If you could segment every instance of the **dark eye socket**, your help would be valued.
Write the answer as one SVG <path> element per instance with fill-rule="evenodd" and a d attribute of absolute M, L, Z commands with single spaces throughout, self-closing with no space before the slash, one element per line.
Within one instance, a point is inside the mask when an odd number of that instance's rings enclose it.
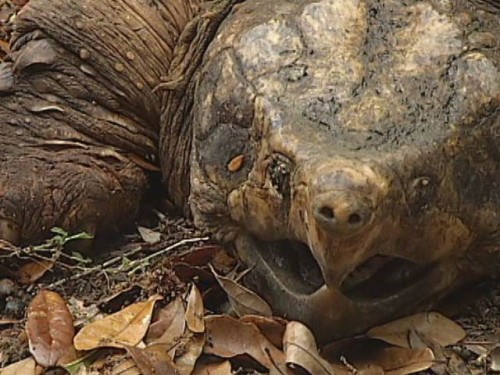
<path fill-rule="evenodd" d="M 290 160 L 286 157 L 280 154 L 275 154 L 273 157 L 268 170 L 270 180 L 273 186 L 278 192 L 284 196 L 288 196 L 290 193 L 290 176 L 292 168 L 292 164 Z"/>

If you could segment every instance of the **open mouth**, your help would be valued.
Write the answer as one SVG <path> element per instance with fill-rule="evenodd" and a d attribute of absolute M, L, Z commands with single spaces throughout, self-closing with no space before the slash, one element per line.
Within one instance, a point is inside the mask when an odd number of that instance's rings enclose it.
<path fill-rule="evenodd" d="M 404 259 L 385 255 L 375 255 L 354 269 L 344 280 L 339 289 L 346 296 L 353 301 L 366 302 L 383 299 L 399 293 L 425 277 L 431 267 L 414 263 Z M 304 244 L 298 241 L 282 240 L 283 241 L 265 242 L 258 241 L 256 248 L 264 260 L 270 264 L 277 277 L 293 292 L 304 294 L 310 294 L 322 287 L 325 283 L 320 267 L 313 257 L 310 249 Z"/>
<path fill-rule="evenodd" d="M 404 259 L 400 258 L 382 255 L 376 255 L 354 269 L 344 280 L 340 288 L 341 292 L 352 300 L 365 300 L 382 299 L 396 294 L 412 285 L 422 279 L 427 273 L 430 267 L 414 263 Z"/>

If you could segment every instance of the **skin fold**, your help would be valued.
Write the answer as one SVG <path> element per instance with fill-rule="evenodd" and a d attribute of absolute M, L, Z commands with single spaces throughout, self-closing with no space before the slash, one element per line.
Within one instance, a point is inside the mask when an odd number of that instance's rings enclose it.
<path fill-rule="evenodd" d="M 152 174 L 161 172 L 166 195 L 180 209 L 193 218 L 197 226 L 210 229 L 215 238 L 232 245 L 240 257 L 252 270 L 246 280 L 271 303 L 276 313 L 307 323 L 323 341 L 360 332 L 374 325 L 431 305 L 458 286 L 479 278 L 499 276 L 500 260 L 500 7 L 495 2 L 431 0 L 405 2 L 388 0 L 242 1 L 221 0 L 200 4 L 192 0 L 108 1 L 31 0 L 18 17 L 11 54 L 0 67 L 0 237 L 15 243 L 30 243 L 44 238 L 52 226 L 99 235 L 133 221 Z"/>

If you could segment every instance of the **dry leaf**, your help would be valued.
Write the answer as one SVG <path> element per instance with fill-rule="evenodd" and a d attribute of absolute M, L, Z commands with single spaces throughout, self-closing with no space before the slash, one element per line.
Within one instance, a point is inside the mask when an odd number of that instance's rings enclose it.
<path fill-rule="evenodd" d="M 490 366 L 491 370 L 496 372 L 500 372 L 500 345 L 497 346 L 491 350 L 490 355 L 491 362 Z"/>
<path fill-rule="evenodd" d="M 6 367 L 0 370 L 0 375 L 36 375 L 36 361 L 32 358 L 27 358 L 27 359 L 17 362 Z"/>
<path fill-rule="evenodd" d="M 119 311 L 125 306 L 129 305 L 130 301 L 134 301 L 144 294 L 143 288 L 139 285 L 128 285 L 122 290 L 117 291 L 110 296 L 106 297 L 97 303 L 98 308 L 103 312 L 107 314 L 111 314 Z"/>
<path fill-rule="evenodd" d="M 174 357 L 176 348 L 180 341 L 180 340 L 184 333 L 186 324 L 185 317 L 185 310 L 181 298 L 177 297 L 176 299 L 164 308 L 160 314 L 160 321 L 156 323 L 161 324 L 163 331 L 158 338 L 148 341 L 157 344 L 165 344 L 170 348 L 169 353 L 172 358 Z M 160 329 L 156 330 L 160 333 Z M 150 327 L 156 329 L 156 325 L 155 327 Z"/>
<path fill-rule="evenodd" d="M 240 355 L 247 354 L 265 367 L 271 370 L 277 370 L 286 373 L 285 357 L 284 354 L 265 338 L 255 325 L 242 322 L 232 317 L 218 315 L 220 316 L 209 316 L 205 318 L 205 322 L 207 335 L 207 343 L 204 348 L 205 353 L 216 355 L 225 358 L 231 358 Z"/>
<path fill-rule="evenodd" d="M 443 347 L 455 344 L 465 338 L 466 334 L 464 330 L 456 323 L 436 312 L 430 312 L 428 313 L 420 313 L 407 317 L 373 328 L 366 333 L 367 337 L 379 339 L 391 344 L 399 346 L 403 348 L 412 348 L 416 341 L 416 346 L 420 346 L 420 340 L 429 345 L 438 345 Z M 415 336 L 415 332 L 419 339 Z"/>
<path fill-rule="evenodd" d="M 16 273 L 17 278 L 19 282 L 23 284 L 28 285 L 36 281 L 42 277 L 46 272 L 53 268 L 55 262 L 50 260 L 39 260 L 41 261 L 36 261 L 28 263 L 22 266 Z"/>
<path fill-rule="evenodd" d="M 334 375 L 334 370 L 329 363 L 320 357 L 314 337 L 311 331 L 302 323 L 293 321 L 287 324 L 283 339 L 283 345 L 287 364 L 292 367 L 299 366 L 307 371 L 311 374 L 318 375 Z"/>
<path fill-rule="evenodd" d="M 111 375 L 142 375 L 141 373 L 135 364 L 133 360 L 129 359 L 127 359 L 112 369 L 114 370 L 111 371 Z"/>
<path fill-rule="evenodd" d="M 175 359 L 175 367 L 177 371 L 180 375 L 190 375 L 193 371 L 197 361 L 201 354 L 202 354 L 205 343 L 205 335 L 194 335 L 184 347 L 184 351 L 180 356 Z"/>
<path fill-rule="evenodd" d="M 224 249 L 222 248 L 218 251 L 217 251 L 210 262 L 213 267 L 217 272 L 221 272 L 222 274 L 226 274 L 236 267 L 237 263 L 239 262 Z"/>
<path fill-rule="evenodd" d="M 226 362 L 219 363 L 203 364 L 197 365 L 192 375 L 232 375 L 231 365 L 229 361 L 224 361 Z"/>
<path fill-rule="evenodd" d="M 92 350 L 101 347 L 112 347 L 123 348 L 127 346 L 135 346 L 142 340 L 148 328 L 155 303 L 163 297 L 156 295 L 143 302 L 136 303 L 116 313 L 95 321 L 84 327 L 76 336 L 74 340 L 74 344 L 77 350 Z"/>
<path fill-rule="evenodd" d="M 271 316 L 272 312 L 271 307 L 260 297 L 252 291 L 248 289 L 228 278 L 218 275 L 212 266 L 210 264 L 210 268 L 223 290 L 227 293 L 230 304 L 238 316 L 251 315 Z"/>
<path fill-rule="evenodd" d="M 190 250 L 186 253 L 174 258 L 172 263 L 176 264 L 179 263 L 186 263 L 192 266 L 206 266 L 213 258 L 218 252 L 223 251 L 220 246 L 210 245 L 206 245 Z"/>
<path fill-rule="evenodd" d="M 160 242 L 162 234 L 158 232 L 145 227 L 139 226 L 137 228 L 140 235 L 144 242 L 148 243 L 149 244 L 154 244 Z"/>
<path fill-rule="evenodd" d="M 197 287 L 193 284 L 188 298 L 185 316 L 186 323 L 190 331 L 196 333 L 200 333 L 204 332 L 205 328 L 204 321 L 204 310 L 203 301 L 200 293 Z"/>
<path fill-rule="evenodd" d="M 26 329 L 28 337 L 30 351 L 39 365 L 47 367 L 68 363 L 76 359 L 76 354 L 73 345 L 74 330 L 73 323 L 73 319 L 64 300 L 59 294 L 49 291 L 41 291 L 32 301 L 28 307 Z"/>
<path fill-rule="evenodd" d="M 128 346 L 126 348 L 128 352 L 131 356 L 142 375 L 155 375 L 159 374 L 164 375 L 176 375 L 177 373 L 173 365 L 171 357 L 167 353 L 168 347 L 164 344 L 158 344 L 142 349 L 136 347 Z"/>
<path fill-rule="evenodd" d="M 2 61 L 1 57 L 3 56 L 1 55 L 6 55 L 8 54 L 10 49 L 9 47 L 9 43 L 5 41 L 1 40 L 0 41 L 0 62 Z"/>
<path fill-rule="evenodd" d="M 450 349 L 449 354 L 449 358 L 447 362 L 446 370 L 445 374 L 462 375 L 472 375 L 466 363 L 463 358 L 454 351 Z M 434 370 L 436 366 L 434 365 L 432 369 L 437 375 L 439 373 Z"/>
<path fill-rule="evenodd" d="M 286 326 L 288 322 L 282 318 L 276 317 L 268 317 L 253 315 L 247 315 L 239 319 L 240 321 L 254 324 L 267 339 L 274 345 L 281 350 L 283 347 L 283 337 L 285 332 Z"/>
<path fill-rule="evenodd" d="M 392 347 L 382 350 L 377 356 L 374 363 L 384 369 L 386 375 L 403 375 L 410 374 L 429 369 L 433 365 L 434 357 L 433 352 L 429 348 L 419 349 L 412 349 Z"/>

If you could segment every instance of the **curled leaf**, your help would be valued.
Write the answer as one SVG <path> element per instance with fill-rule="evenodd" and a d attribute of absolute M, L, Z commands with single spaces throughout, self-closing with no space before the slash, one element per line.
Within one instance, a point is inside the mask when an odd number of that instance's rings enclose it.
<path fill-rule="evenodd" d="M 195 369 L 192 375 L 232 375 L 231 365 L 229 361 L 226 361 L 221 363 L 201 364 L 197 364 Z"/>
<path fill-rule="evenodd" d="M 257 327 L 252 324 L 242 322 L 234 318 L 227 316 L 207 316 L 205 320 L 207 336 L 207 344 L 204 348 L 204 353 L 213 354 L 223 358 L 230 358 L 241 355 L 247 354 L 268 369 L 281 371 L 281 373 L 286 373 L 285 357 L 283 353 L 264 337 Z"/>
<path fill-rule="evenodd" d="M 283 345 L 287 364 L 292 367 L 298 366 L 306 370 L 311 374 L 318 375 L 334 375 L 334 370 L 330 364 L 322 358 L 320 357 L 314 337 L 311 331 L 303 324 L 299 322 L 293 321 L 287 324 L 283 339 Z"/>
<path fill-rule="evenodd" d="M 384 369 L 386 375 L 406 375 L 429 369 L 434 363 L 434 357 L 433 352 L 429 348 L 419 349 L 410 349 L 393 347 L 391 348 L 386 348 L 380 352 L 375 360 L 377 365 Z"/>
<path fill-rule="evenodd" d="M 190 331 L 196 333 L 200 333 L 204 332 L 205 328 L 204 321 L 204 311 L 203 300 L 201 295 L 197 287 L 194 284 L 188 297 L 186 311 L 185 315 L 186 323 Z"/>
<path fill-rule="evenodd" d="M 192 374 L 198 359 L 202 353 L 205 343 L 205 335 L 193 335 L 190 339 L 188 343 L 184 346 L 184 350 L 180 356 L 175 359 L 175 367 L 179 375 L 188 375 Z"/>
<path fill-rule="evenodd" d="M 112 347 L 123 348 L 129 346 L 135 346 L 142 340 L 148 328 L 156 301 L 162 298 L 161 296 L 154 296 L 143 302 L 136 303 L 116 313 L 95 321 L 84 327 L 75 337 L 74 343 L 77 350 L 92 350 L 101 347 Z"/>
<path fill-rule="evenodd" d="M 184 306 L 181 298 L 177 297 L 174 301 L 170 303 L 160 311 L 159 320 L 152 325 L 148 337 L 147 342 L 151 342 L 157 344 L 165 344 L 169 349 L 169 353 L 171 357 L 174 357 L 176 349 L 184 333 L 186 324 Z"/>
<path fill-rule="evenodd" d="M 45 290 L 41 292 L 33 299 L 28 308 L 26 330 L 29 342 L 29 348 L 37 363 L 45 367 L 54 366 L 71 362 L 77 357 L 73 345 L 74 330 L 73 323 L 73 319 L 63 298 L 57 293 Z"/>
<path fill-rule="evenodd" d="M 228 278 L 218 275 L 214 268 L 210 265 L 211 270 L 221 287 L 226 293 L 228 296 L 229 301 L 232 307 L 238 316 L 252 315 L 271 316 L 272 312 L 271 307 L 259 296 L 247 288 Z"/>
<path fill-rule="evenodd" d="M 155 375 L 159 374 L 166 375 L 176 375 L 177 373 L 173 365 L 171 357 L 168 354 L 166 345 L 162 344 L 156 344 L 158 345 L 153 345 L 144 349 L 130 346 L 125 347 L 138 368 L 143 375 Z"/>
<path fill-rule="evenodd" d="M 240 321 L 254 324 L 267 339 L 274 345 L 281 350 L 283 347 L 283 337 L 286 329 L 287 321 L 281 318 L 277 317 L 268 317 L 253 315 L 247 315 L 239 319 Z"/>
<path fill-rule="evenodd" d="M 16 273 L 18 279 L 20 283 L 27 285 L 31 284 L 39 279 L 48 271 L 53 268 L 55 262 L 51 260 L 39 260 L 24 264 Z"/>
<path fill-rule="evenodd" d="M 36 375 L 36 361 L 32 358 L 27 358 L 27 359 L 14 363 L 0 370 L 0 375 Z"/>
<path fill-rule="evenodd" d="M 391 344 L 405 348 L 421 347 L 422 340 L 426 345 L 436 345 L 444 347 L 455 344 L 465 338 L 466 334 L 464 330 L 456 323 L 436 312 L 429 312 L 427 313 L 420 313 L 391 322 L 374 328 L 368 331 L 366 335 L 371 338 L 379 339 Z"/>

